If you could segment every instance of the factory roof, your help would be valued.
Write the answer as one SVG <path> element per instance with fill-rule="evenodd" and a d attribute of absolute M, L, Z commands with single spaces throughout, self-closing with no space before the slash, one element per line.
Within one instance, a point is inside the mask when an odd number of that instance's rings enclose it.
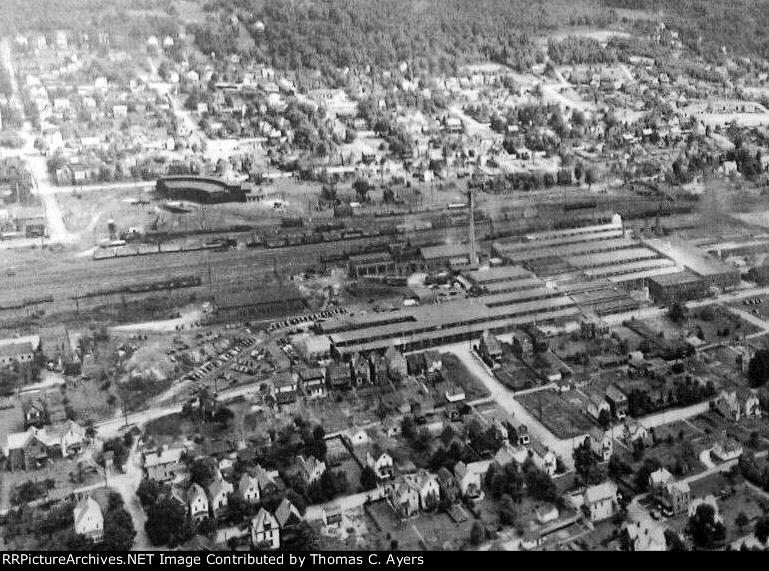
<path fill-rule="evenodd" d="M 661 287 L 670 286 L 701 282 L 703 278 L 689 271 L 683 271 L 678 273 L 648 277 L 648 281 L 653 282 Z"/>
<path fill-rule="evenodd" d="M 501 266 L 492 268 L 470 271 L 464 274 L 469 280 L 477 285 L 486 285 L 496 283 L 525 280 L 533 277 L 531 272 L 519 266 Z"/>
<path fill-rule="evenodd" d="M 539 239 L 533 238 L 520 242 L 502 240 L 494 244 L 495 248 L 509 252 L 531 249 L 539 249 L 564 245 L 616 238 L 622 237 L 622 230 L 618 227 L 613 229 L 581 234 L 572 234 L 564 236 L 560 236 L 544 239 Z"/>
<path fill-rule="evenodd" d="M 667 258 L 653 258 L 655 259 L 642 260 L 622 263 L 605 267 L 596 268 L 585 270 L 585 275 L 593 277 L 607 277 L 647 270 L 654 268 L 667 267 L 674 267 L 675 263 L 671 260 Z"/>
<path fill-rule="evenodd" d="M 738 271 L 735 267 L 709 256 L 697 248 L 689 244 L 682 242 L 672 242 L 659 239 L 652 239 L 645 241 L 649 246 L 700 276 L 704 277 L 728 273 L 732 273 Z"/>
<path fill-rule="evenodd" d="M 461 257 L 465 257 L 469 256 L 469 246 L 466 244 L 447 244 L 443 245 L 424 247 L 420 249 L 422 257 L 426 260 Z"/>
<path fill-rule="evenodd" d="M 659 254 L 647 248 L 639 247 L 630 249 L 608 252 L 604 252 L 587 255 L 575 256 L 571 257 L 568 261 L 573 266 L 584 269 L 616 264 L 638 260 L 656 258 Z"/>
<path fill-rule="evenodd" d="M 678 266 L 667 266 L 647 270 L 618 275 L 609 277 L 609 280 L 613 283 L 619 283 L 636 280 L 652 278 L 652 277 L 678 273 L 682 271 Z"/>
<path fill-rule="evenodd" d="M 539 247 L 536 242 L 530 243 L 526 248 L 510 250 L 503 246 L 496 248 L 497 252 L 512 262 L 522 262 L 527 260 L 548 257 L 560 257 L 568 259 L 572 256 L 632 248 L 640 243 L 629 238 L 622 237 L 604 240 L 591 240 L 551 247 L 547 246 Z"/>

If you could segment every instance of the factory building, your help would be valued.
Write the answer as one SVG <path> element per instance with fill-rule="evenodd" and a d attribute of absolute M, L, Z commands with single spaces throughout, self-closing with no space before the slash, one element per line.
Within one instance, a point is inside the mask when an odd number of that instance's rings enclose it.
<path fill-rule="evenodd" d="M 184 176 L 170 176 L 158 179 L 156 183 L 156 192 L 162 198 L 187 201 L 204 204 L 213 204 L 231 202 L 246 202 L 253 189 L 250 184 L 230 184 L 220 179 L 212 177 Z"/>
<path fill-rule="evenodd" d="M 653 300 L 662 303 L 683 302 L 702 298 L 707 296 L 709 292 L 709 285 L 707 281 L 691 272 L 686 271 L 673 274 L 654 276 L 647 279 L 647 284 L 649 289 L 649 293 Z"/>

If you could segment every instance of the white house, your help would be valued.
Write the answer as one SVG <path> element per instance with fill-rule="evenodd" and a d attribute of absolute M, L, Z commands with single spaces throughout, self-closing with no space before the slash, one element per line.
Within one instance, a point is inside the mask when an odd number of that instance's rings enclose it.
<path fill-rule="evenodd" d="M 392 456 L 385 451 L 376 449 L 376 447 L 372 450 L 368 450 L 366 459 L 367 465 L 373 469 L 379 479 L 387 479 L 393 476 L 394 462 Z"/>
<path fill-rule="evenodd" d="M 192 484 L 187 493 L 187 499 L 190 515 L 193 520 L 199 521 L 208 517 L 209 515 L 209 506 L 208 499 L 205 492 L 201 486 L 197 484 Z"/>
<path fill-rule="evenodd" d="M 296 463 L 299 473 L 306 485 L 309 485 L 319 480 L 322 475 L 326 470 L 326 466 L 324 462 L 318 460 L 314 457 L 310 456 L 306 459 L 300 454 L 296 459 Z"/>
<path fill-rule="evenodd" d="M 598 427 L 593 427 L 589 433 L 591 451 L 604 462 L 608 461 L 612 454 L 613 450 L 613 440 L 611 436 L 608 432 L 604 431 Z"/>
<path fill-rule="evenodd" d="M 617 496 L 618 490 L 617 485 L 609 481 L 602 484 L 589 487 L 585 490 L 583 498 L 584 500 L 583 506 L 590 520 L 594 522 L 602 520 L 612 516 L 616 511 L 618 507 L 618 501 Z"/>
<path fill-rule="evenodd" d="M 104 525 L 104 517 L 100 506 L 89 494 L 74 507 L 74 530 L 76 534 L 85 536 L 97 543 L 101 541 L 103 537 Z"/>
<path fill-rule="evenodd" d="M 480 473 L 470 471 L 465 463 L 460 461 L 454 466 L 454 475 L 463 497 L 468 498 L 478 498 L 482 496 L 481 481 L 481 477 Z"/>
<path fill-rule="evenodd" d="M 275 517 L 269 512 L 261 507 L 256 516 L 252 521 L 251 531 L 252 535 L 252 544 L 255 546 L 265 545 L 272 549 L 278 549 L 280 545 L 280 531 L 278 523 Z"/>
<path fill-rule="evenodd" d="M 238 489 L 239 496 L 245 501 L 249 503 L 255 503 L 259 502 L 261 496 L 257 478 L 253 477 L 249 473 L 244 473 L 239 482 Z"/>
<path fill-rule="evenodd" d="M 233 485 L 223 479 L 215 479 L 208 487 L 209 511 L 215 516 L 216 516 L 228 507 L 228 495 L 233 492 Z"/>
<path fill-rule="evenodd" d="M 535 466 L 546 473 L 551 476 L 555 475 L 557 464 L 557 458 L 555 454 L 540 442 L 536 440 L 532 440 L 530 448 L 530 454 Z"/>

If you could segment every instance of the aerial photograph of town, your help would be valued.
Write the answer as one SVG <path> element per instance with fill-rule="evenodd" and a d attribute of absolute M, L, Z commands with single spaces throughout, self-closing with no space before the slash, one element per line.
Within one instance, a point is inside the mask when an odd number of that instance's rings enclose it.
<path fill-rule="evenodd" d="M 373 564 L 408 552 L 415 565 L 429 561 L 431 551 L 763 551 L 769 549 L 769 39 L 769 0 L 0 0 L 0 552 L 151 552 L 169 562 L 187 552 L 210 552 L 217 562 L 301 552 L 338 554 L 338 562 Z"/>

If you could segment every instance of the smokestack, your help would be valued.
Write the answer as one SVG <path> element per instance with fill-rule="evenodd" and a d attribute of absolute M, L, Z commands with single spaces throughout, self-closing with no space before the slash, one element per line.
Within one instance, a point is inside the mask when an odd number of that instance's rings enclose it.
<path fill-rule="evenodd" d="M 469 232 L 470 264 L 473 266 L 477 266 L 479 262 L 477 253 L 476 242 L 474 216 L 474 194 L 472 190 L 468 190 L 469 218 Z"/>

